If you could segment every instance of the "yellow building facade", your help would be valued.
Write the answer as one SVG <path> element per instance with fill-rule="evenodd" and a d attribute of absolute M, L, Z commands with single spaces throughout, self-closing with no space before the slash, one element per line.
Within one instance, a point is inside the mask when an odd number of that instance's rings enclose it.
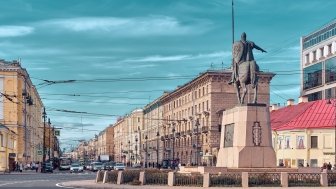
<path fill-rule="evenodd" d="M 336 164 L 335 150 L 336 136 L 336 128 L 335 123 L 336 119 L 335 114 L 335 106 L 331 105 L 325 100 L 318 100 L 320 101 L 306 102 L 302 102 L 296 105 L 290 104 L 288 106 L 275 110 L 271 111 L 271 120 L 272 130 L 273 146 L 276 153 L 278 166 L 293 167 L 320 167 L 325 163 L 331 163 L 332 165 Z"/>
<path fill-rule="evenodd" d="M 42 120 L 42 110 L 43 104 L 35 87 L 32 83 L 26 70 L 22 67 L 18 61 L 8 61 L 0 60 L 0 90 L 1 94 L 0 117 L 0 123 L 8 128 L 9 130 L 16 137 L 8 137 L 13 139 L 12 145 L 6 147 L 7 154 L 4 160 L 0 158 L 0 165 L 1 169 L 9 167 L 7 159 L 9 158 L 9 152 L 12 158 L 14 157 L 15 161 L 24 162 L 41 161 L 43 156 L 38 153 L 39 148 L 42 150 L 43 137 Z"/>

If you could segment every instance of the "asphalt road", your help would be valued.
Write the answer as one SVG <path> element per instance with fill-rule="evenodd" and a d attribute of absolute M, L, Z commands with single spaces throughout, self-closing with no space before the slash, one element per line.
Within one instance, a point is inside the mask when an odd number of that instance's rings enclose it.
<path fill-rule="evenodd" d="M 63 188 L 57 185 L 57 184 L 68 181 L 86 180 L 95 179 L 96 175 L 96 173 L 89 172 L 79 173 L 69 173 L 69 171 L 54 171 L 54 173 L 42 173 L 28 172 L 22 173 L 0 174 L 0 188 L 9 188 L 7 189 L 22 188 L 55 189 L 60 189 Z"/>

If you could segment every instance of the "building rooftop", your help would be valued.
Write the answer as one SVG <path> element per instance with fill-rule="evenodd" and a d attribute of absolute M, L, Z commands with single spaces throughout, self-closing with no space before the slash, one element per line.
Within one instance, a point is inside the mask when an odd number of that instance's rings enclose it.
<path fill-rule="evenodd" d="M 316 101 L 308 102 L 303 102 L 296 105 L 292 105 L 281 108 L 280 109 L 271 111 L 271 124 L 272 130 L 279 131 L 287 130 L 304 129 L 318 129 L 335 128 L 335 106 L 328 103 L 328 100 L 320 100 Z"/>

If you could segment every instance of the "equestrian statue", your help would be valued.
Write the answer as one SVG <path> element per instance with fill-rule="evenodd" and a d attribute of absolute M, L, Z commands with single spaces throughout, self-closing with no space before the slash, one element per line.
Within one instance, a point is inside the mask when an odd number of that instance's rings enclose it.
<path fill-rule="evenodd" d="M 234 42 L 232 50 L 233 56 L 233 60 L 232 64 L 233 70 L 231 79 L 228 84 L 234 84 L 235 86 L 239 104 L 244 104 L 244 100 L 247 93 L 247 85 L 251 85 L 254 90 L 254 96 L 253 103 L 257 103 L 258 79 L 257 73 L 259 72 L 259 67 L 254 59 L 253 52 L 254 48 L 263 52 L 267 52 L 255 44 L 254 42 L 246 40 L 246 34 L 244 31 L 241 36 L 241 40 Z M 242 96 L 240 91 L 241 87 L 243 90 Z"/>

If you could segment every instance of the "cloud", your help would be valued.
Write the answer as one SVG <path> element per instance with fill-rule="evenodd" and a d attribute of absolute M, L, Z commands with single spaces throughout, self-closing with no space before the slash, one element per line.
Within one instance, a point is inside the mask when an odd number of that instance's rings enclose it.
<path fill-rule="evenodd" d="M 220 51 L 218 52 L 214 52 L 206 54 L 198 54 L 194 55 L 190 54 L 180 55 L 164 56 L 160 55 L 155 55 L 151 56 L 128 59 L 124 60 L 124 62 L 160 62 L 175 61 L 190 60 L 197 59 L 212 58 L 223 57 L 223 58 L 231 56 L 231 52 L 224 51 Z"/>
<path fill-rule="evenodd" d="M 0 37 L 11 37 L 24 36 L 30 34 L 34 32 L 34 28 L 33 27 L 23 26 L 0 26 Z"/>
<path fill-rule="evenodd" d="M 187 24 L 179 21 L 175 18 L 166 16 L 150 16 L 148 17 L 120 18 L 121 17 L 81 17 L 65 19 L 59 19 L 47 20 L 39 23 L 40 25 L 64 29 L 75 32 L 106 33 L 110 34 L 113 38 L 113 36 L 122 37 L 120 36 L 129 37 L 155 36 L 159 36 L 184 35 L 189 35 L 195 33 L 197 34 L 205 32 L 211 28 L 211 22 L 203 20 L 199 20 L 193 24 L 191 23 Z"/>

